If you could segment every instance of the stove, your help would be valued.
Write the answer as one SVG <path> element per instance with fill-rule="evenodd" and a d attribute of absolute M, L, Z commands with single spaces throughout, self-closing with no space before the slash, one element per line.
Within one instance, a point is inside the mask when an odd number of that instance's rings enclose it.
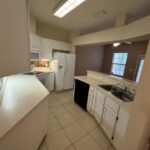
<path fill-rule="evenodd" d="M 32 75 L 36 76 L 43 85 L 47 88 L 48 88 L 48 83 L 47 85 L 48 80 L 49 72 L 45 72 L 35 71 L 30 71 L 32 72 L 23 73 L 27 75 Z"/>

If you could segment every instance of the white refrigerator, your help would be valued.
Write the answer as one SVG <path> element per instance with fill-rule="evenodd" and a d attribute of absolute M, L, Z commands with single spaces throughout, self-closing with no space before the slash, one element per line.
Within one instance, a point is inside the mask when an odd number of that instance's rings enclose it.
<path fill-rule="evenodd" d="M 65 90 L 73 89 L 74 78 L 75 66 L 75 62 L 76 56 L 75 54 L 71 54 L 65 53 L 55 52 L 53 55 L 54 65 L 53 65 L 55 69 L 55 91 L 57 92 Z"/>

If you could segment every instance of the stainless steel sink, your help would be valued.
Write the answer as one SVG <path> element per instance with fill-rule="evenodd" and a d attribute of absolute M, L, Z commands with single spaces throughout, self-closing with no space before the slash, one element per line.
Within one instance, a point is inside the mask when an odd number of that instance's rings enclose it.
<path fill-rule="evenodd" d="M 124 101 L 127 102 L 133 101 L 134 99 L 134 95 L 132 93 L 119 91 L 117 92 L 112 92 L 112 94 Z"/>
<path fill-rule="evenodd" d="M 122 90 L 120 87 L 113 85 L 99 85 L 99 86 L 108 91 L 114 92 Z"/>
<path fill-rule="evenodd" d="M 119 87 L 120 86 L 112 85 L 99 85 L 100 87 L 106 90 L 111 92 L 112 94 L 125 102 L 129 102 L 134 100 L 134 94 L 126 90 Z"/>

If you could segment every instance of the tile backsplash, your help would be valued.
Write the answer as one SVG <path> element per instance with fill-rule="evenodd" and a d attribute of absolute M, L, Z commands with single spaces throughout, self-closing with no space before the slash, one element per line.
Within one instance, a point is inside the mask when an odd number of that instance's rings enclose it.
<path fill-rule="evenodd" d="M 49 67 L 50 65 L 50 61 L 44 61 L 40 60 L 38 61 L 31 61 L 31 65 L 35 65 L 35 67 Z"/>

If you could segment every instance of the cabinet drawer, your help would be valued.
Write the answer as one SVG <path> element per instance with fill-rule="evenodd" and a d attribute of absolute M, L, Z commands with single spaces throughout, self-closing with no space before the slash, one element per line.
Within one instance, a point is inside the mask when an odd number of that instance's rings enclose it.
<path fill-rule="evenodd" d="M 105 102 L 106 108 L 108 106 L 110 108 L 116 113 L 118 113 L 119 109 L 119 105 L 112 101 L 110 98 L 106 97 L 106 104 Z"/>
<path fill-rule="evenodd" d="M 105 102 L 105 98 L 106 96 L 104 94 L 97 90 L 96 95 L 96 100 L 101 101 L 101 103 L 104 103 Z"/>

